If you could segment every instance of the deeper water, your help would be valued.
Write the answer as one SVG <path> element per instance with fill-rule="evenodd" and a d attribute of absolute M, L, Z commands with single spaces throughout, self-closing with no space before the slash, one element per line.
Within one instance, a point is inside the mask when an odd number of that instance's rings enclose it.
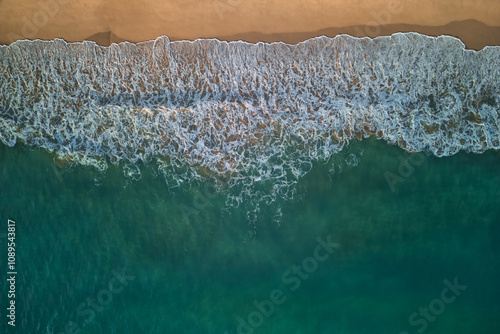
<path fill-rule="evenodd" d="M 21 145 L 0 147 L 0 190 L 1 248 L 6 249 L 6 224 L 8 218 L 16 221 L 17 265 L 16 330 L 6 325 L 6 280 L 2 280 L 1 333 L 294 333 L 477 333 L 491 334 L 500 332 L 500 205 L 499 152 L 491 149 L 480 155 L 461 152 L 449 157 L 437 158 L 432 155 L 412 155 L 412 161 L 422 162 L 400 175 L 397 168 L 411 156 L 398 147 L 370 138 L 352 142 L 325 164 L 316 163 L 310 172 L 294 186 L 296 193 L 293 200 L 278 199 L 269 205 L 262 203 L 255 216 L 247 216 L 256 206 L 249 202 L 236 208 L 225 205 L 231 189 L 213 192 L 209 182 L 195 183 L 179 188 L 169 188 L 153 164 L 144 166 L 139 181 L 125 176 L 122 166 L 110 166 L 104 173 L 82 165 L 63 166 L 49 153 Z M 275 289 L 281 290 L 280 303 L 263 309 L 267 316 L 259 316 L 254 302 L 269 300 Z M 324 261 L 312 260 L 319 238 L 326 241 L 329 236 L 336 245 L 331 255 L 324 248 L 317 252 Z M 455 295 L 449 290 L 443 295 L 450 303 L 440 302 L 446 282 L 453 285 L 455 278 L 462 287 Z M 429 320 L 417 314 L 410 325 L 409 316 L 431 304 L 436 315 L 429 313 Z M 392 190 L 386 179 L 387 171 L 401 177 Z M 294 274 L 288 271 L 295 265 L 306 266 L 311 273 Z M 112 279 L 123 269 L 125 286 Z M 5 273 L 6 252 L 2 250 L 0 262 Z M 238 316 L 247 323 L 239 328 Z M 86 303 L 95 301 L 94 309 Z M 271 182 L 261 187 L 273 187 Z"/>

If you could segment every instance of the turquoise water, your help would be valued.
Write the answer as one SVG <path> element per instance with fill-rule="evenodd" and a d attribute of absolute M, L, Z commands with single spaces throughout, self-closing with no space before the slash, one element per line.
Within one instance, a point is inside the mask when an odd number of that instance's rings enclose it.
<path fill-rule="evenodd" d="M 8 218 L 16 221 L 17 263 L 16 327 L 7 326 L 3 311 L 0 332 L 5 333 L 398 333 L 500 333 L 500 289 L 498 285 L 500 274 L 500 195 L 499 152 L 491 149 L 480 155 L 463 153 L 441 158 L 419 154 L 410 155 L 398 147 L 370 138 L 352 142 L 327 162 L 314 164 L 311 171 L 292 187 L 296 192 L 292 200 L 277 199 L 272 204 L 243 202 L 239 207 L 228 206 L 226 200 L 235 189 L 214 191 L 210 180 L 187 183 L 178 188 L 169 188 L 154 164 L 141 165 L 141 179 L 126 177 L 122 166 L 110 166 L 105 172 L 79 165 L 64 165 L 50 153 L 17 145 L 0 147 L 0 217 L 4 234 Z M 6 281 L 2 280 L 2 310 L 7 308 Z M 450 289 L 442 291 L 456 279 L 460 287 L 455 296 Z M 318 238 L 336 244 L 330 248 L 318 248 Z M 403 161 L 413 161 L 409 169 L 397 171 Z M 432 306 L 428 320 L 418 310 Z M 397 177 L 391 188 L 386 178 L 387 174 Z M 263 192 L 274 186 L 269 182 L 261 185 Z M 123 267 L 123 284 L 116 278 Z M 6 249 L 6 237 L 2 234 L 1 247 Z M 0 262 L 5 265 L 7 256 L 4 250 Z M 294 265 L 304 267 L 295 273 L 291 271 Z M 408 321 L 414 312 L 413 325 Z"/>

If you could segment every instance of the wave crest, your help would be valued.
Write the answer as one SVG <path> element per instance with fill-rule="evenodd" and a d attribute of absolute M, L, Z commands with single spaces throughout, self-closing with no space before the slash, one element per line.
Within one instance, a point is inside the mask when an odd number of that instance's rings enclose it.
<path fill-rule="evenodd" d="M 275 180 L 277 193 L 310 170 L 312 161 L 328 159 L 352 139 L 373 136 L 397 144 L 407 151 L 429 150 L 437 156 L 453 155 L 460 150 L 478 153 L 500 146 L 499 115 L 500 47 L 488 47 L 478 52 L 466 49 L 459 40 L 451 37 L 430 37 L 414 33 L 398 33 L 389 37 L 359 38 L 343 35 L 333 38 L 319 37 L 298 44 L 229 42 L 215 40 L 171 41 L 166 37 L 138 44 L 124 43 L 101 47 L 92 42 L 67 43 L 62 40 L 44 41 L 20 41 L 0 48 L 0 140 L 11 147 L 18 141 L 53 151 L 63 158 L 104 169 L 108 161 L 115 164 L 157 161 L 162 170 L 177 171 L 187 167 L 191 178 L 212 175 L 224 178 L 231 185 L 242 184 L 249 185 L 262 180 Z"/>

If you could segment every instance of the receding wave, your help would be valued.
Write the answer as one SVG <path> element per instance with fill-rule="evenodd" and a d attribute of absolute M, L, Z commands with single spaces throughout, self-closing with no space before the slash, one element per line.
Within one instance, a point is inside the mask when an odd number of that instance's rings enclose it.
<path fill-rule="evenodd" d="M 407 151 L 429 150 L 437 156 L 453 155 L 460 150 L 478 153 L 500 146 L 499 115 L 500 47 L 487 47 L 478 52 L 466 49 L 461 41 L 452 37 L 430 37 L 414 33 L 398 33 L 389 37 L 359 38 L 343 35 L 333 38 L 319 37 L 298 44 L 227 42 L 215 40 L 171 41 L 166 37 L 138 44 L 124 43 L 101 47 L 92 42 L 68 43 L 62 40 L 44 41 L 20 41 L 0 48 L 0 140 L 11 147 L 19 142 L 56 152 L 61 158 L 103 169 L 110 163 L 123 163 L 129 174 L 139 173 L 136 166 L 141 162 L 157 161 L 161 170 L 172 173 L 187 169 L 190 178 L 213 175 L 224 178 L 231 184 L 249 184 L 261 180 L 269 180 L 284 185 L 307 173 L 314 161 L 328 159 L 352 139 L 373 136 L 397 144 Z"/>

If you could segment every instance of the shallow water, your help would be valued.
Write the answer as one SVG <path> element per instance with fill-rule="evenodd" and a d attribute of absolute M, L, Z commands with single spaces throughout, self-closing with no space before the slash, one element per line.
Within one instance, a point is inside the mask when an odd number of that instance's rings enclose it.
<path fill-rule="evenodd" d="M 462 152 L 450 157 L 438 158 L 423 153 L 410 155 L 398 147 L 371 138 L 352 142 L 325 164 L 315 163 L 310 173 L 297 181 L 294 200 L 277 199 L 271 204 L 242 203 L 239 207 L 227 206 L 227 196 L 238 195 L 239 189 L 213 190 L 209 180 L 171 189 L 154 163 L 141 166 L 142 174 L 138 181 L 125 176 L 122 166 L 111 166 L 103 172 L 82 165 L 63 166 L 52 154 L 21 145 L 0 147 L 0 217 L 5 223 L 8 218 L 16 221 L 17 259 L 16 333 L 57 333 L 79 329 L 83 333 L 399 333 L 497 333 L 500 329 L 498 280 L 500 273 L 500 195 L 499 152 L 491 150 L 479 155 Z M 455 279 L 466 288 L 450 303 L 440 302 L 446 279 L 452 285 Z M 280 304 L 266 305 L 260 316 L 254 302 L 269 300 L 275 289 L 281 290 Z M 330 255 L 324 248 L 317 252 L 324 261 L 313 260 L 319 237 L 325 241 L 330 237 L 335 244 Z M 409 316 L 431 303 L 436 315 L 429 314 L 431 321 L 418 314 L 410 325 Z M 116 279 L 112 285 L 116 293 L 110 293 L 110 282 L 125 266 L 127 278 L 121 291 Z M 2 311 L 1 332 L 13 332 Z M 294 265 L 305 266 L 310 272 L 295 273 L 287 271 Z M 261 190 L 268 193 L 273 184 L 264 182 Z M 388 174 L 402 182 L 387 183 Z M 240 316 L 247 323 L 238 329 Z M 2 280 L 2 292 L 7 290 L 6 280 Z M 6 299 L 2 298 L 2 310 L 6 308 Z M 444 296 L 449 299 L 454 295 L 449 291 Z M 6 239 L 1 239 L 2 248 L 6 247 Z"/>
<path fill-rule="evenodd" d="M 415 33 L 399 33 L 372 39 L 341 35 L 334 38 L 318 37 L 298 44 L 227 42 L 215 40 L 171 41 L 166 37 L 138 44 L 124 43 L 101 47 L 91 42 L 67 43 L 62 40 L 44 41 L 18 41 L 8 46 L 0 46 L 0 140 L 9 147 L 18 142 L 56 152 L 61 159 L 105 169 L 110 164 L 125 163 L 127 172 L 133 177 L 139 175 L 138 164 L 156 161 L 163 173 L 177 175 L 169 180 L 175 184 L 203 179 L 208 175 L 225 179 L 228 187 L 243 187 L 235 202 L 248 201 L 247 195 L 258 197 L 253 188 L 259 181 L 272 180 L 277 186 L 266 196 L 283 196 L 298 179 L 307 173 L 314 162 L 326 160 L 340 151 L 349 140 L 375 135 L 410 152 L 428 150 L 437 156 L 449 156 L 461 151 L 481 153 L 488 149 L 500 149 L 499 107 L 500 47 L 487 47 L 478 52 L 467 50 L 461 41 L 449 36 L 431 37 Z"/>

